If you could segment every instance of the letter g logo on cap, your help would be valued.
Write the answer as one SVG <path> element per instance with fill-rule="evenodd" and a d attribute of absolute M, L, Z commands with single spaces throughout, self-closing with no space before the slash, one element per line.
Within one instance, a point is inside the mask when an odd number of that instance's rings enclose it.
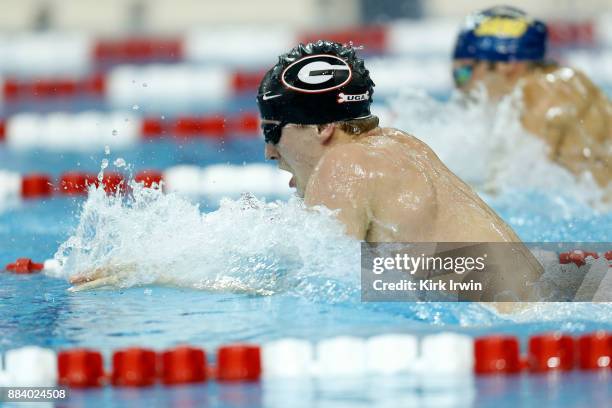
<path fill-rule="evenodd" d="M 352 72 L 348 64 L 340 58 L 332 55 L 321 54 L 304 57 L 298 60 L 289 65 L 282 73 L 281 78 L 283 85 L 290 89 L 300 92 L 309 93 L 319 93 L 328 91 L 339 88 L 348 83 L 352 76 Z"/>

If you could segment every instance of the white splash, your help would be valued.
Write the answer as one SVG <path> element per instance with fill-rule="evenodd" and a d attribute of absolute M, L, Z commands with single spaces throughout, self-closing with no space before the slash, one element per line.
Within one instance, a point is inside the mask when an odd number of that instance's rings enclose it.
<path fill-rule="evenodd" d="M 280 291 L 299 290 L 306 294 L 315 294 L 319 289 L 312 285 L 318 276 L 328 280 L 351 281 L 350 290 L 358 290 L 360 259 L 359 242 L 344 235 L 343 229 L 329 211 L 323 208 L 306 209 L 300 199 L 294 198 L 286 202 L 265 203 L 248 194 L 236 201 L 223 199 L 218 210 L 210 213 L 202 213 L 198 206 L 174 194 L 162 194 L 159 190 L 143 188 L 134 184 L 132 198 L 109 197 L 100 189 L 92 188 L 83 206 L 78 225 L 74 233 L 58 250 L 55 256 L 62 266 L 62 277 L 69 277 L 89 269 L 111 265 L 130 270 L 115 285 L 122 287 L 154 283 L 213 290 L 230 290 L 261 294 L 272 294 Z"/>
<path fill-rule="evenodd" d="M 577 179 L 567 170 L 547 159 L 547 146 L 542 140 L 526 132 L 520 122 L 520 90 L 496 104 L 489 103 L 484 92 L 477 93 L 469 102 L 456 93 L 449 102 L 440 102 L 428 96 L 424 91 L 406 90 L 390 102 L 392 125 L 408 132 L 427 143 L 453 172 L 481 192 L 497 194 L 519 190 L 544 190 L 548 195 L 568 198 L 603 209 L 607 206 L 601 202 L 606 192 L 599 188 L 589 174 Z"/>

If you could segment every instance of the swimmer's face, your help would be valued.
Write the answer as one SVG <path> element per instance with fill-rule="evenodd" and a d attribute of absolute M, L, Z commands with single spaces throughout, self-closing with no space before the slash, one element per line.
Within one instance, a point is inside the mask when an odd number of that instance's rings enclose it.
<path fill-rule="evenodd" d="M 479 61 L 472 59 L 455 59 L 452 65 L 454 82 L 456 87 L 462 91 L 467 92 L 474 90 L 479 83 L 484 83 L 487 81 L 490 69 L 489 63 L 485 61 Z"/>
<path fill-rule="evenodd" d="M 517 81 L 526 71 L 527 64 L 520 62 L 515 62 L 507 63 L 499 62 L 481 61 L 473 59 L 455 59 L 452 66 L 455 85 L 458 89 L 466 93 L 473 91 L 479 86 L 484 86 L 488 95 L 492 100 L 496 100 L 508 93 L 512 91 Z"/>
<path fill-rule="evenodd" d="M 283 127 L 280 141 L 276 144 L 266 143 L 265 148 L 265 157 L 269 160 L 277 160 L 280 169 L 290 172 L 293 176 L 290 182 L 290 187 L 295 187 L 299 196 L 303 197 L 307 185 L 311 175 L 324 152 L 324 147 L 320 141 L 318 129 L 316 125 L 306 125 L 288 124 Z M 262 124 L 271 123 L 274 121 L 262 120 Z"/>

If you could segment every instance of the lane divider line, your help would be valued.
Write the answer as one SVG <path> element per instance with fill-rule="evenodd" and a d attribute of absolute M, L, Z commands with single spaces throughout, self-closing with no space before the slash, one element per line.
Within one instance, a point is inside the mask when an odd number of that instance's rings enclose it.
<path fill-rule="evenodd" d="M 490 335 L 474 338 L 463 334 L 443 332 L 418 338 L 409 334 L 388 334 L 365 338 L 342 336 L 325 339 L 315 343 L 305 340 L 286 338 L 259 345 L 253 344 L 230 344 L 220 346 L 216 352 L 215 364 L 210 364 L 205 349 L 187 345 L 181 345 L 158 352 L 150 348 L 132 347 L 117 350 L 112 353 L 110 370 L 105 372 L 103 353 L 91 348 L 78 348 L 56 351 L 30 346 L 6 351 L 6 370 L 0 377 L 6 382 L 0 386 L 52 386 L 57 384 L 72 388 L 93 388 L 109 385 L 117 387 L 147 387 L 159 383 L 169 386 L 192 383 L 203 383 L 210 380 L 222 382 L 252 382 L 274 378 L 352 378 L 375 374 L 417 376 L 422 387 L 427 387 L 427 381 L 465 381 L 473 375 L 488 376 L 524 375 L 572 371 L 576 369 L 587 371 L 612 369 L 612 332 L 597 331 L 576 337 L 558 332 L 537 334 L 529 337 L 526 355 L 521 357 L 519 338 L 508 335 Z M 392 350 L 379 350 L 382 345 L 400 344 L 417 346 L 420 342 L 420 348 L 393 357 Z M 385 363 L 393 366 L 393 370 L 380 369 Z M 380 358 L 375 364 L 367 363 L 374 358 Z"/>

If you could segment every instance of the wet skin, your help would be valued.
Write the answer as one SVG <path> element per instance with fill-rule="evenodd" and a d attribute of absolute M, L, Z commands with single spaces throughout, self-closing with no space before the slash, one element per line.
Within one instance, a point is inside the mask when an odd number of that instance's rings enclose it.
<path fill-rule="evenodd" d="M 537 67 L 531 68 L 525 63 L 497 63 L 494 69 L 489 69 L 488 64 L 467 59 L 454 60 L 453 66 L 473 65 L 472 79 L 460 89 L 469 92 L 479 84 L 483 84 L 492 100 L 496 100 L 513 91 L 517 86 L 522 88 L 523 100 L 522 123 L 526 130 L 544 140 L 548 144 L 549 159 L 563 166 L 576 175 L 589 172 L 601 187 L 608 187 L 612 178 L 612 104 L 603 93 L 582 73 L 574 69 L 563 67 Z"/>
<path fill-rule="evenodd" d="M 337 211 L 337 217 L 344 224 L 347 233 L 358 239 L 373 242 L 502 242 L 515 243 L 515 257 L 503 261 L 499 273 L 499 282 L 489 285 L 499 290 L 502 285 L 512 290 L 520 300 L 529 300 L 534 298 L 527 286 L 541 275 L 542 268 L 529 251 L 523 246 L 514 231 L 461 180 L 448 169 L 428 146 L 414 137 L 398 130 L 389 128 L 378 128 L 358 136 L 348 135 L 332 124 L 320 130 L 315 126 L 290 126 L 285 128 L 279 145 L 266 145 L 266 158 L 278 161 L 280 168 L 291 172 L 298 192 L 309 206 L 321 205 Z M 487 249 L 492 255 L 497 250 L 492 246 Z"/>
<path fill-rule="evenodd" d="M 298 194 L 311 206 L 322 205 L 338 211 L 338 218 L 346 225 L 348 234 L 363 240 L 383 242 L 519 242 L 518 236 L 478 196 L 473 190 L 450 171 L 427 145 L 414 137 L 398 130 L 389 128 L 378 128 L 359 136 L 350 136 L 335 127 L 329 136 L 317 134 L 316 126 L 285 128 L 279 145 L 266 147 L 266 158 L 277 160 L 280 168 L 293 174 Z"/>

